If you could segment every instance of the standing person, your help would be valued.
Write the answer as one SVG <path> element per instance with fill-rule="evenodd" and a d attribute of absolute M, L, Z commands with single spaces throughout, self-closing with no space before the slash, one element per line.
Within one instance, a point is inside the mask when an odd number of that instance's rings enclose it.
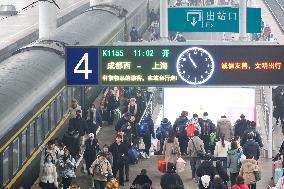
<path fill-rule="evenodd" d="M 109 147 L 106 143 L 103 147 L 103 151 L 106 155 L 107 160 L 108 160 L 112 167 L 113 167 L 113 156 L 111 152 L 109 151 Z"/>
<path fill-rule="evenodd" d="M 39 177 L 41 182 L 40 185 L 42 188 L 43 189 L 54 189 L 58 187 L 57 177 L 57 173 L 55 164 L 52 162 L 54 161 L 52 155 L 48 153 L 44 160 L 44 162 L 41 169 Z"/>
<path fill-rule="evenodd" d="M 146 107 L 146 99 L 144 94 L 143 96 L 141 91 L 138 91 L 137 94 L 136 98 L 136 102 L 138 106 L 137 114 L 136 118 L 137 116 L 137 120 L 141 120 L 139 119 L 141 118 Z"/>
<path fill-rule="evenodd" d="M 225 140 L 225 136 L 223 135 L 221 135 L 220 139 L 216 144 L 215 148 L 214 153 L 215 158 L 222 161 L 224 168 L 227 169 L 227 151 L 228 151 L 230 146 L 230 142 L 229 142 Z"/>
<path fill-rule="evenodd" d="M 200 133 L 196 130 L 194 134 L 195 134 L 195 136 L 191 138 L 190 138 L 188 146 L 188 152 L 190 159 L 190 164 L 192 172 L 192 179 L 195 179 L 196 182 L 198 179 L 196 173 L 197 168 L 200 166 L 201 162 L 202 154 L 205 154 L 204 145 L 202 140 L 201 140 L 198 135 Z"/>
<path fill-rule="evenodd" d="M 117 122 L 115 128 L 116 132 L 122 131 L 121 130 L 123 126 L 124 125 L 128 122 L 129 122 L 131 118 L 131 114 L 128 112 L 124 114 L 123 115 Z"/>
<path fill-rule="evenodd" d="M 48 140 L 47 146 L 43 148 L 45 149 L 42 150 L 42 153 L 40 163 L 42 165 L 44 164 L 44 160 L 45 160 L 48 154 L 50 154 L 52 157 L 53 163 L 56 164 L 57 164 L 59 157 L 59 151 L 56 150 L 55 142 L 54 140 L 50 140 L 49 142 Z"/>
<path fill-rule="evenodd" d="M 138 35 L 138 32 L 136 28 L 133 26 L 131 31 L 130 34 L 131 42 L 138 42 L 138 37 L 139 39 Z"/>
<path fill-rule="evenodd" d="M 71 103 L 71 107 L 69 108 L 70 118 L 70 119 L 75 118 L 76 118 L 76 112 L 77 110 L 81 110 L 81 107 L 78 103 L 77 99 L 72 99 Z"/>
<path fill-rule="evenodd" d="M 236 179 L 239 174 L 240 164 L 239 159 L 241 155 L 241 149 L 238 148 L 238 145 L 236 141 L 232 141 L 231 144 L 231 148 L 227 153 L 227 164 L 230 174 L 231 185 L 233 186 L 236 182 Z"/>
<path fill-rule="evenodd" d="M 227 169 L 223 166 L 221 161 L 217 160 L 216 163 L 216 169 L 217 173 L 221 178 L 222 181 L 226 187 L 227 188 L 228 184 L 227 186 L 227 182 L 231 179 L 229 179 L 229 175 L 227 173 Z"/>
<path fill-rule="evenodd" d="M 118 134 L 117 133 L 116 140 L 112 145 L 111 143 L 110 149 L 109 149 L 113 156 L 113 174 L 115 178 L 117 174 L 118 171 L 119 173 L 119 185 L 121 186 L 125 186 L 124 183 L 124 167 L 126 162 L 125 159 L 127 159 L 128 151 L 127 145 L 126 144 L 122 142 L 122 136 Z M 129 179 L 128 177 L 127 179 Z"/>
<path fill-rule="evenodd" d="M 143 141 L 145 145 L 145 148 L 146 158 L 149 158 L 150 154 L 149 149 L 150 151 L 151 145 L 151 137 L 155 138 L 154 127 L 154 123 L 152 119 L 152 115 L 150 114 L 148 114 L 147 117 L 142 120 L 140 124 L 139 133 L 140 136 L 143 137 Z"/>
<path fill-rule="evenodd" d="M 247 119 L 246 121 L 244 114 L 241 114 L 240 117 L 241 118 L 237 120 L 234 126 L 234 133 L 235 137 L 241 139 L 243 136 L 246 129 L 247 131 L 248 126 L 249 128 L 250 123 Z"/>
<path fill-rule="evenodd" d="M 245 131 L 240 143 L 242 147 L 247 141 L 248 135 L 252 135 L 254 140 L 258 143 L 261 148 L 263 147 L 262 139 L 261 138 L 260 134 L 256 129 L 256 122 L 252 121 L 251 123 L 250 121 L 250 125 L 249 128 Z"/>
<path fill-rule="evenodd" d="M 137 106 L 136 99 L 135 98 L 131 98 L 129 103 L 128 106 L 128 112 L 130 112 L 131 116 L 135 116 L 136 117 L 138 109 L 138 104 Z"/>
<path fill-rule="evenodd" d="M 96 136 L 96 132 L 99 126 L 100 128 L 102 125 L 102 118 L 99 112 L 95 107 L 95 105 L 93 102 L 90 107 L 87 111 L 87 117 L 86 121 L 87 119 L 88 128 L 89 132 L 95 134 Z"/>
<path fill-rule="evenodd" d="M 63 144 L 70 150 L 70 153 L 72 157 L 76 157 L 79 153 L 80 147 L 79 137 L 79 133 L 77 131 L 76 132 L 74 128 L 69 126 L 68 129 L 67 133 L 64 134 L 62 140 Z"/>
<path fill-rule="evenodd" d="M 67 146 L 64 150 L 64 155 L 60 157 L 59 162 L 59 164 L 62 169 L 62 179 L 63 189 L 66 189 L 71 185 L 72 179 L 76 177 L 75 172 L 76 164 L 75 160 L 71 155 L 69 152 L 69 148 L 68 150 Z"/>
<path fill-rule="evenodd" d="M 183 110 L 179 118 L 177 118 L 173 126 L 173 129 L 178 139 L 180 146 L 181 155 L 185 155 L 187 152 L 188 138 L 186 134 L 186 127 L 188 120 L 187 115 L 188 117 L 188 112 Z"/>
<path fill-rule="evenodd" d="M 205 150 L 208 154 L 208 152 L 213 153 L 211 152 L 210 139 L 210 134 L 215 131 L 215 126 L 212 121 L 208 118 L 208 113 L 206 112 L 203 113 L 203 118 L 200 120 L 201 132 L 200 138 L 203 140 Z"/>
<path fill-rule="evenodd" d="M 162 176 L 160 181 L 160 185 L 162 189 L 174 189 L 172 188 L 179 189 L 184 189 L 183 181 L 182 180 L 180 176 L 175 172 L 175 164 L 171 163 L 173 162 L 168 162 L 167 165 L 167 172 Z"/>
<path fill-rule="evenodd" d="M 110 162 L 107 160 L 106 156 L 107 156 L 104 152 L 100 152 L 97 158 L 92 164 L 90 168 L 90 172 L 92 175 L 93 176 L 95 189 L 105 189 L 107 180 L 108 178 L 112 177 L 112 170 Z"/>
<path fill-rule="evenodd" d="M 233 131 L 231 123 L 231 122 L 225 115 L 220 117 L 222 118 L 220 119 L 218 119 L 217 122 L 217 127 L 216 131 L 217 135 L 217 138 L 221 138 L 219 137 L 223 135 L 225 136 L 225 140 L 230 141 L 232 139 L 233 135 Z"/>
<path fill-rule="evenodd" d="M 222 177 L 220 175 L 216 175 L 215 174 L 214 179 L 212 183 L 212 185 L 210 189 L 228 189 L 227 185 L 225 184 L 224 183 Z"/>
<path fill-rule="evenodd" d="M 210 188 L 215 175 L 216 175 L 217 172 L 216 169 L 213 164 L 211 155 L 209 154 L 208 154 L 203 157 L 204 160 L 198 168 L 197 167 L 196 175 L 200 178 L 199 183 L 199 189 L 205 189 L 203 185 L 201 177 L 207 175 L 210 177 L 209 188 Z"/>
<path fill-rule="evenodd" d="M 85 140 L 85 135 L 89 133 L 88 127 L 85 119 L 83 119 L 81 114 L 81 110 L 77 110 L 76 113 L 76 118 L 74 118 L 69 121 L 69 125 L 75 129 L 79 134 L 80 138 L 80 154 L 84 153 L 83 152 L 83 148 L 82 147 L 84 146 Z"/>
<path fill-rule="evenodd" d="M 83 157 L 84 157 L 86 164 L 86 171 L 87 169 L 89 176 L 90 174 L 90 173 L 89 169 L 96 158 L 97 154 L 98 153 L 100 149 L 99 148 L 98 140 L 97 139 L 93 133 L 90 133 L 89 136 L 90 137 L 86 140 L 85 145 L 86 146 Z"/>
<path fill-rule="evenodd" d="M 260 148 L 257 142 L 255 142 L 252 135 L 248 135 L 248 141 L 244 144 L 243 148 L 243 152 L 245 156 L 252 155 L 256 161 L 257 160 L 258 160 L 260 156 Z"/>
<path fill-rule="evenodd" d="M 247 184 L 244 183 L 244 178 L 240 175 L 236 177 L 236 183 L 234 184 L 232 184 L 232 189 L 249 189 L 249 186 L 248 188 Z"/>
<path fill-rule="evenodd" d="M 193 116 L 190 120 L 189 118 L 188 124 L 193 124 L 195 126 L 195 130 L 197 130 L 200 134 L 201 132 L 201 128 L 199 123 L 198 114 L 194 113 L 196 114 L 193 114 Z"/>
<path fill-rule="evenodd" d="M 276 119 L 276 123 L 278 126 L 279 120 L 279 118 L 281 122 L 281 115 L 283 111 L 281 110 L 284 108 L 281 108 L 282 100 L 283 100 L 282 96 L 284 93 L 283 89 L 282 88 L 279 92 L 279 93 L 276 94 L 274 100 L 273 99 L 273 104 L 274 108 L 273 115 Z"/>
<path fill-rule="evenodd" d="M 240 169 L 240 175 L 244 177 L 244 183 L 247 184 L 250 189 L 256 189 L 256 180 L 255 176 L 254 171 L 259 170 L 259 168 L 256 160 L 252 158 L 254 157 L 253 156 L 249 154 L 250 155 L 246 155 L 246 159 L 244 161 L 243 159 L 242 165 Z"/>
<path fill-rule="evenodd" d="M 105 100 L 107 110 L 108 124 L 111 125 L 113 124 L 114 118 L 114 110 L 118 108 L 119 105 L 115 95 L 114 96 L 114 92 L 111 90 L 110 90 L 107 95 L 106 98 L 106 102 Z"/>
<path fill-rule="evenodd" d="M 173 132 L 170 132 L 168 137 L 165 141 L 163 148 L 163 154 L 165 158 L 166 163 L 170 162 L 174 164 L 175 165 L 177 160 L 181 155 L 179 143 L 177 138 L 175 137 Z"/>
<path fill-rule="evenodd" d="M 164 118 L 161 123 L 160 125 L 161 126 L 157 128 L 156 133 L 156 137 L 160 142 L 160 148 L 158 152 L 156 153 L 160 155 L 161 155 L 163 150 L 162 147 L 164 146 L 164 142 L 165 140 L 168 136 L 169 132 L 173 132 L 173 128 L 172 127 L 171 122 L 169 122 L 167 118 Z"/>

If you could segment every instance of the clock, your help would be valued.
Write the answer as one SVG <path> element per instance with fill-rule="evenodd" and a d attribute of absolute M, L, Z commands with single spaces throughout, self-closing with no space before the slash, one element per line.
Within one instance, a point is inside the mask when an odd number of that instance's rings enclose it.
<path fill-rule="evenodd" d="M 185 50 L 180 54 L 176 62 L 176 67 L 178 75 L 185 83 L 193 85 L 197 85 L 205 83 L 212 77 L 214 70 L 214 61 L 210 53 L 206 50 L 202 48 L 197 47 L 193 47 Z"/>

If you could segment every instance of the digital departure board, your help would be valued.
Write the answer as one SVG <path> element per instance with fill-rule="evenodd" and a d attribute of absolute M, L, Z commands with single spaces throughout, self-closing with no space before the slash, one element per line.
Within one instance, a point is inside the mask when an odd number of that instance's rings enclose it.
<path fill-rule="evenodd" d="M 97 62 L 99 67 L 98 76 L 98 84 L 105 85 L 135 85 L 158 86 L 187 86 L 206 85 L 210 86 L 231 85 L 279 85 L 284 84 L 284 46 L 231 46 L 195 45 L 193 46 L 111 46 L 89 47 L 97 49 L 98 53 L 95 61 L 89 59 L 88 62 Z M 76 80 L 76 74 L 71 73 L 76 66 L 79 71 L 80 65 L 68 63 L 71 61 L 79 63 L 80 59 L 74 61 L 68 58 L 68 49 L 67 52 L 67 85 L 73 85 L 69 78 Z M 84 75 L 89 74 L 96 73 L 96 71 L 90 69 L 98 66 L 93 65 L 88 65 L 89 72 Z M 69 70 L 69 64 L 74 66 Z M 81 67 L 84 71 L 88 69 Z M 83 70 L 79 73 L 83 74 Z"/>

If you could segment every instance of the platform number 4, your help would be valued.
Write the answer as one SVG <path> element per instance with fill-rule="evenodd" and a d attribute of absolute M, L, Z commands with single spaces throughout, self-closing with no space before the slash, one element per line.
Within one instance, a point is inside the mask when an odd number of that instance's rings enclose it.
<path fill-rule="evenodd" d="M 83 74 L 85 74 L 85 79 L 87 80 L 90 73 L 91 75 L 92 71 L 93 70 L 89 70 L 88 67 L 89 63 L 88 65 L 88 53 L 84 53 L 84 55 L 83 56 L 74 69 L 74 73 Z M 85 69 L 81 70 L 79 70 L 79 69 L 83 62 L 85 63 Z"/>

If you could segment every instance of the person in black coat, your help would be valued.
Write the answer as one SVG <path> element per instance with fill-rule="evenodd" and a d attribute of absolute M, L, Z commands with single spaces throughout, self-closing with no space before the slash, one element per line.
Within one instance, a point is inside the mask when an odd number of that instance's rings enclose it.
<path fill-rule="evenodd" d="M 107 110 L 108 118 L 108 124 L 111 125 L 113 124 L 114 118 L 114 110 L 118 108 L 119 104 L 119 103 L 116 98 L 116 96 L 115 96 L 113 91 L 111 89 L 106 97 L 106 102 L 105 100 Z"/>
<path fill-rule="evenodd" d="M 128 157 L 127 159 L 128 153 L 128 147 L 125 142 L 124 144 L 122 141 L 122 137 L 119 133 L 116 137 L 116 141 L 112 144 L 111 145 L 109 151 L 112 153 L 113 157 L 113 176 L 116 177 L 118 171 L 119 173 L 119 185 L 124 186 L 124 167 L 127 162 L 128 164 Z M 126 181 L 128 179 L 127 177 Z M 125 175 L 128 176 L 130 175 Z"/>
<path fill-rule="evenodd" d="M 96 104 L 92 103 L 90 108 L 87 111 L 87 119 L 86 119 L 87 121 L 89 133 L 93 133 L 96 137 L 96 134 L 97 128 L 102 126 L 102 118 L 99 112 L 95 107 L 95 105 Z"/>
<path fill-rule="evenodd" d="M 139 91 L 138 90 L 136 98 L 136 102 L 138 106 L 138 108 L 136 118 L 138 120 L 140 120 L 141 116 L 142 116 L 144 111 L 146 107 L 146 100 L 142 94 L 142 93 L 143 92 Z"/>
<path fill-rule="evenodd" d="M 89 133 L 88 127 L 86 121 L 86 120 L 81 117 L 81 110 L 77 110 L 76 113 L 76 118 L 70 119 L 69 123 L 70 127 L 72 127 L 77 131 L 79 132 L 80 137 L 84 136 L 84 135 Z"/>
<path fill-rule="evenodd" d="M 216 162 L 216 167 L 217 173 L 220 177 L 224 184 L 227 186 L 227 183 L 230 179 L 228 174 L 226 170 L 223 166 L 223 163 L 219 160 L 217 161 Z"/>
<path fill-rule="evenodd" d="M 152 119 L 152 115 L 150 114 L 148 114 L 146 118 L 141 121 L 142 123 L 142 121 L 146 123 L 147 123 L 147 128 L 145 130 L 145 134 L 141 137 L 143 137 L 143 141 L 145 145 L 145 152 L 147 156 L 148 159 L 150 154 L 150 152 L 149 151 L 151 147 L 151 137 L 155 138 L 154 125 L 154 123 Z"/>
<path fill-rule="evenodd" d="M 85 142 L 86 149 L 85 147 L 84 157 L 86 164 L 86 168 L 88 172 L 89 176 L 90 175 L 89 168 L 90 168 L 92 164 L 95 160 L 100 149 L 99 148 L 98 140 L 96 139 L 94 134 L 92 133 L 89 134 L 89 140 L 88 138 Z"/>
<path fill-rule="evenodd" d="M 208 186 L 211 186 L 213 180 L 215 175 L 216 175 L 217 171 L 213 164 L 211 160 L 212 157 L 210 155 L 206 155 L 204 156 L 204 160 L 201 164 L 197 169 L 196 172 L 196 174 L 200 179 L 202 176 L 206 175 L 210 176 L 211 184 Z M 204 187 L 202 183 L 201 178 L 199 181 L 199 189 L 204 189 Z"/>
<path fill-rule="evenodd" d="M 263 145 L 261 137 L 259 133 L 256 129 L 256 124 L 253 120 L 250 124 L 250 127 L 245 131 L 240 143 L 242 147 L 246 142 L 248 137 L 248 135 L 252 135 L 254 140 L 258 143 L 261 148 L 263 147 Z"/>
<path fill-rule="evenodd" d="M 128 123 L 131 118 L 131 116 L 129 112 L 125 113 L 117 122 L 115 128 L 116 132 L 122 131 L 121 130 L 123 126 L 124 125 Z"/>
<path fill-rule="evenodd" d="M 247 130 L 250 124 L 251 123 L 247 120 L 246 120 L 244 115 L 242 113 L 240 116 L 240 119 L 237 120 L 234 126 L 234 134 L 236 138 L 240 137 L 238 138 L 242 139 L 244 134 L 245 130 Z"/>
<path fill-rule="evenodd" d="M 146 169 L 142 169 L 140 175 L 137 175 L 132 184 L 133 186 L 137 185 L 141 186 L 147 183 L 151 185 L 152 185 L 152 180 L 146 175 L 147 173 Z"/>
<path fill-rule="evenodd" d="M 69 126 L 68 129 L 67 133 L 65 133 L 62 139 L 62 143 L 70 150 L 70 153 L 72 157 L 76 157 L 79 153 L 80 146 L 79 143 L 79 134 L 74 128 Z"/>
<path fill-rule="evenodd" d="M 243 152 L 245 156 L 246 156 L 250 155 L 254 157 L 255 160 L 258 160 L 260 156 L 260 148 L 257 142 L 254 141 L 253 136 L 254 135 L 248 135 L 248 141 L 244 144 L 243 148 Z"/>
<path fill-rule="evenodd" d="M 184 187 L 183 182 L 181 178 L 175 171 L 175 165 L 173 163 L 169 162 L 167 164 L 167 172 L 162 176 L 160 181 L 160 185 L 162 189 L 184 189 Z"/>

